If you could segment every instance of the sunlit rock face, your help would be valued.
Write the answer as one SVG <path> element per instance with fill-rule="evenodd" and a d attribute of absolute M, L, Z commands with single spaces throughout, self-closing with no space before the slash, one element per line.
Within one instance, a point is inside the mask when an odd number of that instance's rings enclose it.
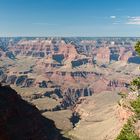
<path fill-rule="evenodd" d="M 110 62 L 110 49 L 107 47 L 103 47 L 105 48 L 100 48 L 98 49 L 96 59 L 97 63 L 104 64 L 108 63 L 107 64 Z"/>

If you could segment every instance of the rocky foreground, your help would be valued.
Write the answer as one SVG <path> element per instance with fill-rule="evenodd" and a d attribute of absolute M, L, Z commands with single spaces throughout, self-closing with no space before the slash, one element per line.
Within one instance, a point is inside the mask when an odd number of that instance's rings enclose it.
<path fill-rule="evenodd" d="M 75 112 L 77 112 L 80 114 L 81 118 L 81 119 L 74 129 L 68 132 L 69 136 L 70 137 L 74 140 L 116 140 L 117 137 L 122 129 L 124 124 L 126 124 L 127 121 L 133 114 L 132 110 L 129 109 L 131 108 L 126 105 L 126 101 L 128 105 L 130 98 L 127 97 L 127 99 L 122 99 L 120 95 L 106 91 L 99 94 L 93 95 L 93 96 L 89 98 L 89 97 L 80 104 L 77 104 L 77 106 L 75 106 Z M 123 139 L 118 139 L 121 140 L 125 140 Z M 124 104 L 125 101 L 125 106 Z M 127 140 L 129 139 L 124 139 Z"/>
<path fill-rule="evenodd" d="M 40 113 L 38 109 L 34 106 L 21 99 L 21 98 L 16 92 L 16 91 L 7 86 L 0 86 L 0 140 L 59 140 L 63 139 L 60 135 L 58 129 L 56 129 L 56 128 L 53 121 L 49 119 L 43 117 Z"/>

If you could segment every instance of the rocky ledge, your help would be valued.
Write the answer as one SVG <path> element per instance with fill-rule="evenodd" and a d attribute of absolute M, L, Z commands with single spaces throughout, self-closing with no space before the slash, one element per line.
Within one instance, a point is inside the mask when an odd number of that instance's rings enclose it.
<path fill-rule="evenodd" d="M 21 99 L 21 97 L 17 94 L 15 90 L 12 89 L 8 86 L 1 86 L 0 84 L 0 140 L 58 140 L 63 139 L 59 133 L 59 131 L 55 126 L 53 121 L 43 117 L 40 113 L 38 109 L 34 106 Z"/>

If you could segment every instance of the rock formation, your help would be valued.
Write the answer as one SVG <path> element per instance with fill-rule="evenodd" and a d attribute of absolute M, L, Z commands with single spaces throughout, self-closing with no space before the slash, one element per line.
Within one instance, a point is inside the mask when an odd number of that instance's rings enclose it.
<path fill-rule="evenodd" d="M 97 63 L 104 64 L 108 63 L 107 64 L 110 62 L 110 49 L 107 47 L 102 47 L 104 48 L 99 48 L 97 54 L 96 59 Z"/>
<path fill-rule="evenodd" d="M 34 106 L 21 99 L 21 97 L 17 94 L 15 90 L 12 89 L 8 86 L 0 86 L 0 140 L 57 140 L 62 139 L 58 131 L 55 127 L 54 122 L 42 116 L 41 115 L 38 109 Z"/>

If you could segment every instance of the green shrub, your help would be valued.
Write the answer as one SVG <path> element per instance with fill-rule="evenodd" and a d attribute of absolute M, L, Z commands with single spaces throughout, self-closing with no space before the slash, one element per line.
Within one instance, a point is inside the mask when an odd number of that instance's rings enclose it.
<path fill-rule="evenodd" d="M 133 125 L 132 120 L 129 119 L 127 122 L 127 124 L 125 124 L 121 131 L 119 135 L 116 139 L 117 140 L 139 140 L 139 137 L 135 134 L 134 130 L 134 126 Z"/>
<path fill-rule="evenodd" d="M 139 97 L 134 101 L 133 101 L 130 103 L 133 108 L 135 113 L 136 113 L 136 116 L 139 120 L 140 118 L 140 97 Z"/>
<path fill-rule="evenodd" d="M 138 54 L 139 56 L 140 54 L 140 41 L 138 41 L 135 46 L 135 50 Z"/>

